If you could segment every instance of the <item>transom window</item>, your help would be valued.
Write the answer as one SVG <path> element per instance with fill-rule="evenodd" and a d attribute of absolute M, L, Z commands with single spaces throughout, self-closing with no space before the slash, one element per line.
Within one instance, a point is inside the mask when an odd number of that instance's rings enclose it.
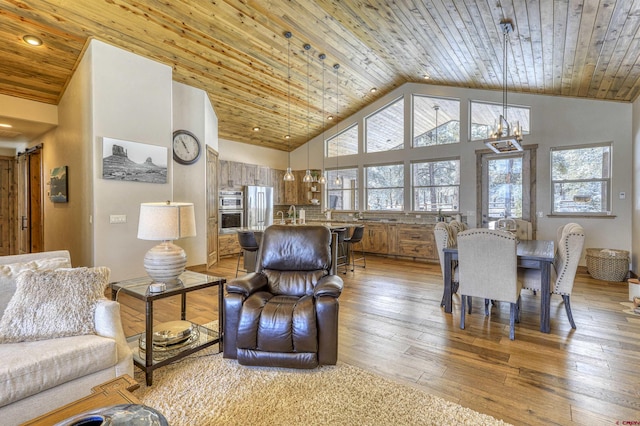
<path fill-rule="evenodd" d="M 356 154 L 358 153 L 358 125 L 357 123 L 353 125 L 334 136 L 326 140 L 326 157 L 332 157 Z"/>
<path fill-rule="evenodd" d="M 552 213 L 565 213 L 590 215 L 595 214 L 606 214 L 610 212 L 611 174 L 611 143 L 595 145 L 551 149 L 551 174 L 553 199 L 552 204 Z"/>
<path fill-rule="evenodd" d="M 432 212 L 441 211 L 455 212 L 459 211 L 459 192 L 460 170 L 460 163 L 459 159 L 453 159 L 449 160 L 416 162 L 411 164 L 412 183 L 413 195 L 413 210 L 418 211 L 425 211 Z"/>
<path fill-rule="evenodd" d="M 443 144 L 458 143 L 460 140 L 460 102 L 455 100 L 431 97 L 419 95 L 413 95 L 413 135 L 412 146 L 417 147 L 430 146 Z"/>
<path fill-rule="evenodd" d="M 359 210 L 358 195 L 358 168 L 327 169 L 327 194 L 328 208 L 332 210 Z"/>
<path fill-rule="evenodd" d="M 367 210 L 381 210 L 404 211 L 404 164 L 392 164 L 388 165 L 365 166 L 365 170 Z"/>
<path fill-rule="evenodd" d="M 395 150 L 400 150 L 404 148 L 404 98 L 400 98 L 369 116 L 365 119 L 366 139 L 365 137 L 366 148 L 366 152 L 379 152 Z"/>
<path fill-rule="evenodd" d="M 489 138 L 491 133 L 497 126 L 499 117 L 503 112 L 503 106 L 500 104 L 471 101 L 470 106 L 471 111 L 470 140 L 472 141 L 485 139 Z M 512 127 L 518 122 L 522 130 L 523 134 L 529 134 L 530 130 L 530 109 L 526 107 L 507 105 L 507 120 Z"/>

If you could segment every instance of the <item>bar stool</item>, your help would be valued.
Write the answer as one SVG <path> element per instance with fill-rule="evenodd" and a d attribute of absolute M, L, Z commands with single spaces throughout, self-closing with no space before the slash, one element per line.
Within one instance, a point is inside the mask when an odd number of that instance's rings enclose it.
<path fill-rule="evenodd" d="M 240 258 L 243 257 L 245 252 L 257 252 L 259 247 L 257 242 L 253 231 L 237 231 L 238 241 L 241 249 L 238 255 L 237 261 L 236 278 L 238 275 L 238 271 L 241 270 L 239 267 Z M 242 271 L 247 272 L 246 269 L 242 269 Z"/>
<path fill-rule="evenodd" d="M 347 248 L 347 253 L 351 256 L 352 266 L 351 271 L 354 271 L 356 265 L 355 262 L 362 260 L 364 265 L 357 265 L 363 267 L 361 268 L 366 268 L 366 260 L 365 256 L 364 247 L 362 243 L 362 239 L 364 234 L 364 225 L 359 225 L 354 228 L 352 235 L 348 238 L 344 238 L 344 242 Z M 356 258 L 354 248 L 355 244 L 360 244 L 361 252 L 361 257 Z"/>
<path fill-rule="evenodd" d="M 346 274 L 348 265 L 348 261 L 347 252 L 345 246 L 345 242 L 346 228 L 336 228 L 331 231 L 336 234 L 337 238 L 336 237 L 337 244 L 336 273 L 340 267 L 344 267 L 344 271 L 343 274 Z"/>

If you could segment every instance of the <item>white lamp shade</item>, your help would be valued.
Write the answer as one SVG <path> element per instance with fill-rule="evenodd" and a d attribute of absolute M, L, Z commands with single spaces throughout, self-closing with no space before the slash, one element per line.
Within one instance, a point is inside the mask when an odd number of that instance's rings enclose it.
<path fill-rule="evenodd" d="M 193 203 L 160 202 L 156 203 L 142 203 L 140 207 L 140 212 L 137 238 L 145 240 L 165 241 L 169 241 L 187 237 L 192 237 L 196 235 L 195 218 L 194 207 Z"/>

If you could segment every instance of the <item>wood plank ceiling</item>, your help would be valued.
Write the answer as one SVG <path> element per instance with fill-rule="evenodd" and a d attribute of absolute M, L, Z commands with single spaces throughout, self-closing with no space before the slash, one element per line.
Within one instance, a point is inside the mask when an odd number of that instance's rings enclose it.
<path fill-rule="evenodd" d="M 336 79 L 339 83 L 338 117 L 345 117 L 406 82 L 427 82 L 432 84 L 499 90 L 502 86 L 502 34 L 498 23 L 504 18 L 510 19 L 516 27 L 510 38 L 507 80 L 509 91 L 623 101 L 635 101 L 640 89 L 640 0 L 619 0 L 231 0 L 188 1 L 182 0 L 0 0 L 0 93 L 57 105 L 90 36 L 173 67 L 173 80 L 206 90 L 219 118 L 219 137 L 287 151 L 296 148 L 322 131 L 323 115 L 336 114 Z M 21 39 L 26 34 L 33 34 L 45 40 L 42 47 L 28 47 Z M 289 55 L 284 31 L 292 31 Z M 290 91 L 290 141 L 283 138 L 288 132 Z M 302 48 L 305 43 L 312 45 L 308 53 Z M 328 56 L 323 62 L 318 59 L 320 52 Z M 333 64 L 341 64 L 336 77 Z M 290 88 L 287 83 L 288 69 L 291 73 Z M 310 86 L 308 104 L 307 80 Z"/>

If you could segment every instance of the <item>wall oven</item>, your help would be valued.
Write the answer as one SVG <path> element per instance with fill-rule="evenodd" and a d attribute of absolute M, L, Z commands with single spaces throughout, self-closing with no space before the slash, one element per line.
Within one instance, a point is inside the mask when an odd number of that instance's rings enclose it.
<path fill-rule="evenodd" d="M 244 210 L 244 195 L 243 191 L 229 190 L 223 190 L 219 192 L 219 210 Z"/>
<path fill-rule="evenodd" d="M 219 192 L 219 222 L 220 232 L 231 232 L 244 226 L 244 191 L 226 190 Z"/>

